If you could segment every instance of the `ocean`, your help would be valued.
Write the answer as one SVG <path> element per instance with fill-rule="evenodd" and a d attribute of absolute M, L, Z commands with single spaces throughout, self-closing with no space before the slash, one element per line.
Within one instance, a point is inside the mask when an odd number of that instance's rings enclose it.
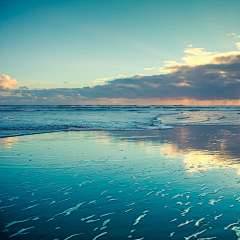
<path fill-rule="evenodd" d="M 85 106 L 80 105 L 60 106 L 12 106 L 2 105 L 0 108 L 0 137 L 17 136 L 29 134 L 33 134 L 62 131 L 95 130 L 145 130 L 149 129 L 154 130 L 160 130 L 174 128 L 174 126 L 207 125 L 240 125 L 240 106 L 158 106 L 154 105 L 148 106 L 117 106 L 113 105 Z"/>
<path fill-rule="evenodd" d="M 37 239 L 52 240 L 167 240 L 213 240 L 238 240 L 240 233 L 240 106 L 0 106 L 0 239 L 33 240 Z"/>

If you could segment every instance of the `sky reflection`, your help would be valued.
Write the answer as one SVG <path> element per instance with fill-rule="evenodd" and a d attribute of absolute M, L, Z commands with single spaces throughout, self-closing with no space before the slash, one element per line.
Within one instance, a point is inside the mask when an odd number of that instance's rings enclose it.
<path fill-rule="evenodd" d="M 35 239 L 42 234 L 42 238 L 56 239 L 60 237 L 68 238 L 81 232 L 83 240 L 93 239 L 100 234 L 105 221 L 109 222 L 106 230 L 108 239 L 126 239 L 134 227 L 133 239 L 140 239 L 144 237 L 151 239 L 166 239 L 175 231 L 175 239 L 184 239 L 196 232 L 204 238 L 217 236 L 220 240 L 231 239 L 235 236 L 231 229 L 224 231 L 223 229 L 231 224 L 238 225 L 239 207 L 239 155 L 239 127 L 229 127 L 191 126 L 159 131 L 93 131 L 65 132 L 31 135 L 14 138 L 3 141 L 7 147 L 10 143 L 12 148 L 4 148 L 2 152 L 6 157 L 1 159 L 0 175 L 2 183 L 1 196 L 1 203 L 0 238 L 7 239 L 22 229 L 29 229 L 29 238 L 19 236 L 19 239 Z M 12 227 L 5 227 L 10 223 L 15 223 L 19 220 L 26 220 L 26 224 L 19 222 L 19 229 Z M 195 224 L 201 219 L 203 220 L 198 229 Z M 141 219 L 140 223 L 136 226 L 136 219 Z M 186 220 L 191 224 L 185 226 Z M 67 221 L 72 223 L 68 227 Z M 91 222 L 85 221 L 79 219 L 85 219 Z M 42 232 L 43 226 L 46 231 Z M 163 226 L 164 230 L 158 227 Z"/>
<path fill-rule="evenodd" d="M 16 142 L 18 139 L 17 135 L 16 137 L 12 137 L 0 138 L 0 144 L 1 148 L 11 148 L 12 146 L 12 142 Z"/>
<path fill-rule="evenodd" d="M 178 157 L 181 157 L 186 169 L 191 173 L 220 167 L 223 165 L 227 165 L 232 168 L 237 168 L 238 174 L 240 174 L 240 170 L 239 166 L 240 160 L 240 126 L 179 126 L 172 129 L 161 131 L 151 131 L 143 132 L 139 131 L 125 132 L 111 132 L 111 135 L 118 136 L 120 141 L 132 141 L 139 145 L 145 146 L 146 150 L 149 154 L 153 153 L 156 154 L 151 146 L 159 146 L 159 153 L 170 159 Z"/>
<path fill-rule="evenodd" d="M 48 139 L 51 141 L 52 136 L 58 136 L 61 138 L 62 134 L 69 136 L 78 136 L 90 138 L 95 142 L 94 146 L 100 146 L 95 151 L 106 151 L 115 144 L 120 148 L 124 149 L 129 142 L 141 148 L 145 151 L 146 156 L 156 157 L 161 156 L 170 160 L 174 158 L 181 158 L 186 168 L 191 173 L 196 172 L 200 170 L 204 170 L 221 167 L 221 165 L 228 165 L 235 168 L 239 168 L 240 158 L 240 126 L 178 126 L 173 129 L 163 130 L 158 131 L 154 130 L 146 131 L 99 131 L 67 133 L 59 133 L 23 136 L 21 137 L 16 137 L 0 138 L 1 148 L 10 150 L 13 146 L 15 144 L 22 140 L 31 142 L 32 140 L 37 138 L 42 139 Z M 73 146 L 73 151 L 78 151 Z"/>

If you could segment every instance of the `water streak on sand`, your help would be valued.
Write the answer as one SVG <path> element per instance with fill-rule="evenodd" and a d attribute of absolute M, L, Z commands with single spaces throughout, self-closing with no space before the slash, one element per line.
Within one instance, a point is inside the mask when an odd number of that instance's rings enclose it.
<path fill-rule="evenodd" d="M 194 226 L 199 227 L 200 223 L 205 219 L 204 217 L 202 218 L 197 221 L 196 222 Z"/>
<path fill-rule="evenodd" d="M 192 206 L 188 208 L 183 210 L 181 213 L 181 214 L 183 217 L 186 216 L 186 215 L 190 210 L 192 207 Z"/>
<path fill-rule="evenodd" d="M 74 234 L 64 239 L 65 240 L 67 240 L 75 236 L 81 235 L 83 233 L 78 233 L 80 234 Z"/>
<path fill-rule="evenodd" d="M 92 215 L 90 216 L 89 216 L 85 218 L 81 218 L 81 221 L 84 221 L 89 219 L 95 216 L 96 215 Z"/>
<path fill-rule="evenodd" d="M 108 219 L 103 222 L 103 227 L 107 225 L 111 220 L 112 219 Z"/>
<path fill-rule="evenodd" d="M 146 214 L 142 214 L 144 215 L 140 215 L 135 221 L 133 225 L 135 226 L 136 225 L 140 222 L 140 220 L 146 216 Z"/>
<path fill-rule="evenodd" d="M 93 240 L 96 240 L 100 237 L 107 234 L 107 232 L 104 232 L 100 234 L 93 238 Z"/>
<path fill-rule="evenodd" d="M 2 209 L 13 207 L 17 205 L 15 204 L 11 205 L 5 206 L 0 207 L 0 211 Z"/>
<path fill-rule="evenodd" d="M 95 219 L 91 220 L 89 220 L 85 223 L 90 223 L 100 221 L 100 219 Z"/>
<path fill-rule="evenodd" d="M 18 221 L 14 221 L 10 223 L 9 223 L 4 227 L 7 228 L 18 223 L 20 223 L 25 222 L 31 220 L 29 218 L 27 219 Z"/>
<path fill-rule="evenodd" d="M 185 239 L 186 240 L 190 240 L 192 238 L 197 238 L 197 236 L 205 232 L 207 230 L 205 229 L 197 233 L 193 234 L 188 237 L 184 237 Z"/>
<path fill-rule="evenodd" d="M 26 228 L 20 230 L 16 233 L 9 236 L 9 238 L 11 238 L 15 236 L 20 235 L 29 234 L 29 232 L 24 232 L 27 230 L 34 228 L 34 226 Z"/>
<path fill-rule="evenodd" d="M 238 238 L 239 236 L 238 240 L 240 239 L 240 227 L 233 227 L 232 230 L 233 232 L 234 230 L 237 236 Z"/>
<path fill-rule="evenodd" d="M 228 226 L 224 227 L 224 229 L 225 231 L 229 229 L 231 227 L 235 225 L 238 225 L 240 222 L 240 220 L 239 220 L 235 223 L 229 224 Z"/>
<path fill-rule="evenodd" d="M 113 213 L 107 213 L 100 216 L 101 217 L 105 217 L 106 216 L 115 214 L 115 212 L 111 212 Z"/>
<path fill-rule="evenodd" d="M 188 221 L 190 220 L 186 220 L 186 222 L 179 224 L 178 227 L 182 227 L 191 223 L 192 222 L 194 221 L 192 220 Z"/>
<path fill-rule="evenodd" d="M 216 220 L 224 215 L 222 214 L 219 215 L 214 217 L 214 220 Z"/>

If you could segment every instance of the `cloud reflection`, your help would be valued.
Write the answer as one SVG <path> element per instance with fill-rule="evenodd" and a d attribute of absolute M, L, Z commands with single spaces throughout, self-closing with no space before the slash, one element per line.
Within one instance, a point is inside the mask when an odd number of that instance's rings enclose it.
<path fill-rule="evenodd" d="M 135 131 L 113 132 L 109 133 L 123 141 L 132 141 L 139 145 L 141 143 L 144 147 L 149 145 L 149 141 L 151 146 L 159 146 L 159 153 L 170 160 L 177 157 L 181 158 L 184 164 L 186 169 L 189 173 L 205 171 L 210 169 L 219 168 L 224 165 L 232 168 L 236 168 L 240 175 L 240 126 L 179 126 L 172 129 L 157 131 Z M 147 153 L 157 155 L 155 151 L 146 150 Z"/>
<path fill-rule="evenodd" d="M 100 145 L 112 146 L 117 145 L 122 149 L 128 146 L 128 143 L 135 144 L 143 148 L 146 154 L 145 157 L 164 158 L 169 159 L 169 162 L 176 158 L 182 161 L 186 171 L 190 173 L 203 172 L 207 170 L 219 168 L 223 166 L 236 169 L 236 173 L 240 175 L 240 126 L 177 126 L 173 129 L 164 130 L 130 131 L 93 131 L 89 133 L 93 141 Z M 0 141 L 2 148 L 12 148 L 12 144 L 18 140 L 18 137 L 10 137 L 6 138 L 0 138 Z"/>
<path fill-rule="evenodd" d="M 1 148 L 7 148 L 11 149 L 13 144 L 13 143 L 18 141 L 18 137 L 16 136 L 14 137 L 10 137 L 0 138 L 0 142 Z"/>

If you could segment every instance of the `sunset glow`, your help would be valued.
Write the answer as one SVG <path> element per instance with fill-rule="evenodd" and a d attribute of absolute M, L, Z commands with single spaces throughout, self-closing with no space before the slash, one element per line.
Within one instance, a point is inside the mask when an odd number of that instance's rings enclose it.
<path fill-rule="evenodd" d="M 0 2 L 1 14 L 0 18 L 1 28 L 1 41 L 0 104 L 6 105 L 19 104 L 60 104 L 64 105 L 79 104 L 122 104 L 126 105 L 137 104 L 144 105 L 148 104 L 216 105 L 239 105 L 240 93 L 240 37 L 239 18 L 240 1 L 234 1 L 175 1 L 151 1 L 151 5 L 146 1 L 65 1 L 31 1 L 27 0 L 21 1 L 11 0 Z"/>

